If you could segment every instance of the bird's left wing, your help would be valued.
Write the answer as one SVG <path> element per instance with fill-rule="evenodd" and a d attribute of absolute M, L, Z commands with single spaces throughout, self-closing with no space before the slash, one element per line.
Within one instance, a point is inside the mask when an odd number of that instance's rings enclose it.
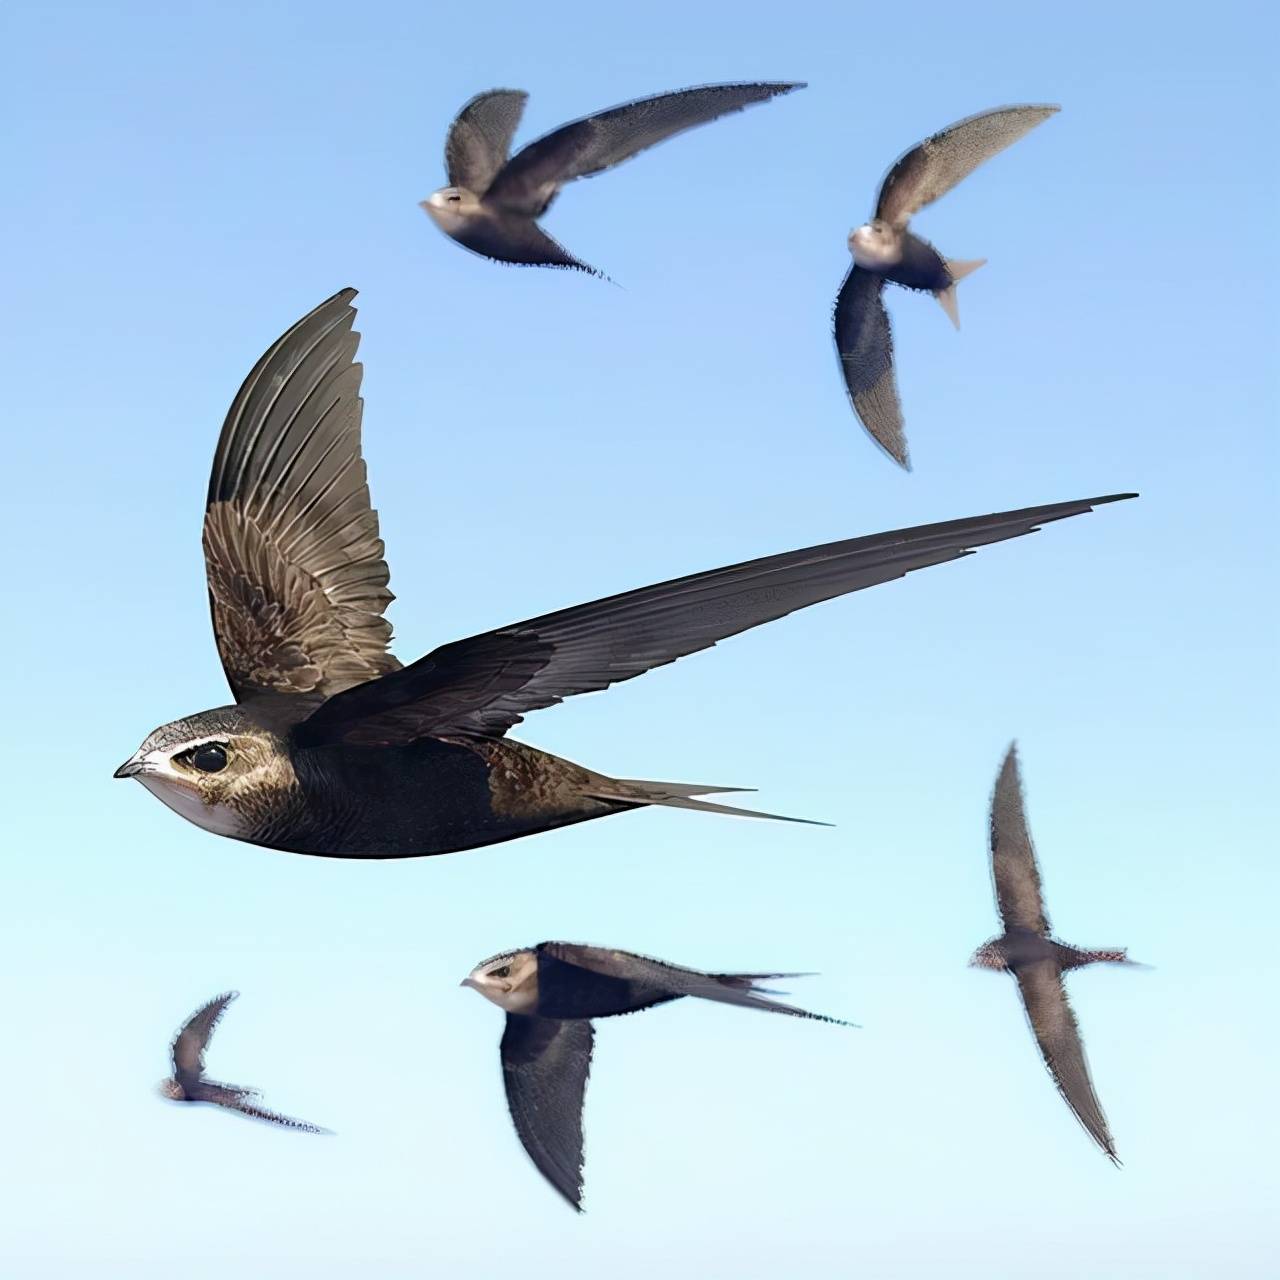
<path fill-rule="evenodd" d="M 1055 105 L 1021 105 L 994 109 L 968 118 L 948 127 L 911 149 L 896 162 L 882 182 L 875 215 L 900 229 L 921 208 L 944 195 L 984 162 L 1012 144 L 1060 109 Z"/>
<path fill-rule="evenodd" d="M 235 398 L 221 432 L 209 482 L 203 541 L 215 639 L 227 678 L 237 701 L 259 694 L 332 694 L 399 666 L 387 651 L 392 629 L 381 614 L 392 598 L 376 514 L 371 507 L 361 446 L 361 366 L 353 360 L 360 337 L 352 330 L 354 289 L 334 295 L 287 330 L 259 360 Z"/>
<path fill-rule="evenodd" d="M 444 646 L 405 668 L 332 697 L 293 731 L 302 748 L 341 741 L 354 745 L 393 745 L 428 737 L 499 737 L 530 711 L 555 704 L 568 696 L 601 689 L 710 646 L 718 641 L 810 605 L 903 576 L 911 571 L 963 557 L 977 547 L 1030 533 L 1045 523 L 1087 512 L 1097 505 L 1133 495 L 1112 495 L 899 530 L 794 551 L 666 582 L 523 622 Z"/>
<path fill-rule="evenodd" d="M 1059 966 L 1051 959 L 1020 966 L 1015 973 L 1027 1016 L 1044 1061 L 1061 1095 L 1084 1128 L 1114 1163 L 1120 1164 L 1106 1119 L 1093 1088 L 1077 1023 L 1067 999 Z"/>
<path fill-rule="evenodd" d="M 316 1134 L 330 1134 L 332 1131 L 317 1125 L 272 1111 L 262 1107 L 242 1094 L 222 1104 L 248 1117 L 269 1123 L 276 1126 Z"/>
<path fill-rule="evenodd" d="M 531 217 L 540 216 L 560 185 L 577 178 L 595 175 L 677 134 L 803 86 L 798 83 L 741 83 L 697 87 L 650 97 L 615 107 L 559 128 L 521 149 L 500 172 L 486 195 L 490 202 Z"/>
<path fill-rule="evenodd" d="M 451 126 L 446 140 L 445 157 L 450 185 L 464 188 L 482 197 L 507 161 L 511 143 L 521 118 L 528 95 L 523 91 L 496 89 L 474 96 L 461 110 Z"/>
<path fill-rule="evenodd" d="M 883 297 L 884 278 L 856 266 L 850 268 L 837 297 L 834 313 L 834 338 L 850 401 L 861 423 L 877 444 L 904 469 L 910 469 L 902 412 L 895 378 L 891 328 Z"/>
<path fill-rule="evenodd" d="M 194 1012 L 180 1029 L 171 1044 L 171 1056 L 176 1077 L 197 1080 L 204 1071 L 204 1055 L 211 1036 L 227 1007 L 239 994 L 235 991 L 229 991 L 214 998 Z"/>
<path fill-rule="evenodd" d="M 523 1146 L 539 1171 L 573 1207 L 581 1212 L 583 1152 L 582 1112 L 593 1047 L 593 1028 L 589 1020 L 559 1020 L 508 1014 L 500 1051 L 509 1112 Z"/>

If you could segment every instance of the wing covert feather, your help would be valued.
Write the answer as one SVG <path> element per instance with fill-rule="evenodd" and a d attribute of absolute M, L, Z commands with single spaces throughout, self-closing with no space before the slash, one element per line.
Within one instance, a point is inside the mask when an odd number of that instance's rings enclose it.
<path fill-rule="evenodd" d="M 291 327 L 260 359 L 233 402 L 220 436 L 210 478 L 203 540 L 215 637 L 228 681 L 238 701 L 257 693 L 333 693 L 397 667 L 387 648 L 392 630 L 381 614 L 392 598 L 376 514 L 371 508 L 361 447 L 361 366 L 353 362 L 359 336 L 352 331 L 354 289 L 335 295 Z"/>

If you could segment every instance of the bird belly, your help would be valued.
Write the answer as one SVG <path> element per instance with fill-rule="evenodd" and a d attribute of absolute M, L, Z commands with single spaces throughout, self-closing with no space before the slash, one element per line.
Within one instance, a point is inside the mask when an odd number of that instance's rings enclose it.
<path fill-rule="evenodd" d="M 882 273 L 890 280 L 905 287 L 918 290 L 935 291 L 946 289 L 952 282 L 943 257 L 931 244 L 909 233 L 904 233 L 901 254 L 896 264 Z"/>
<path fill-rule="evenodd" d="M 277 824 L 250 837 L 257 843 L 298 852 L 340 857 L 388 858 L 429 856 L 485 846 L 632 807 L 593 799 L 575 782 L 594 776 L 557 758 L 507 740 L 463 744 L 428 738 L 401 748 L 330 747 L 295 752 L 294 763 L 305 802 L 283 829 Z"/>

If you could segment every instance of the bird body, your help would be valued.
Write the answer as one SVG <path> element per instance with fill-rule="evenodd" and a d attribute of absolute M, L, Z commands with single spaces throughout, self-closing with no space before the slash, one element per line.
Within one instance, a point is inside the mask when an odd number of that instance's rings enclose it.
<path fill-rule="evenodd" d="M 581 1209 L 583 1154 L 582 1113 L 594 1045 L 593 1019 L 633 1013 L 688 996 L 840 1025 L 852 1025 L 780 1002 L 758 984 L 765 980 L 803 976 L 798 974 L 705 973 L 621 950 L 564 942 L 543 942 L 534 947 L 499 954 L 476 966 L 462 984 L 477 991 L 507 1014 L 500 1050 L 509 1111 L 523 1146 L 541 1173 L 575 1209 Z"/>
<path fill-rule="evenodd" d="M 911 216 L 947 192 L 983 162 L 1005 148 L 1059 109 L 1053 106 L 1015 106 L 985 112 L 948 127 L 908 151 L 893 166 L 882 182 L 873 218 L 849 234 L 848 245 L 853 261 L 836 298 L 833 320 L 835 342 L 849 398 L 857 416 L 877 444 L 905 469 L 910 466 L 894 368 L 892 334 L 882 290 L 886 282 L 933 293 L 956 327 L 960 327 L 954 286 L 986 260 L 949 260 L 908 229 Z"/>
<path fill-rule="evenodd" d="M 560 127 L 509 157 L 509 150 L 528 95 L 522 91 L 498 89 L 477 95 L 464 106 L 450 129 L 444 150 L 449 183 L 420 205 L 444 234 L 477 254 L 511 264 L 573 268 L 597 275 L 603 274 L 574 257 L 536 224 L 565 183 L 598 174 L 681 132 L 803 86 L 797 83 L 774 82 L 714 85 L 691 88 L 626 103 Z"/>
<path fill-rule="evenodd" d="M 1131 964 L 1124 949 L 1081 949 L 1053 938 L 1044 905 L 1038 867 L 1026 820 L 1016 746 L 1009 747 L 992 798 L 990 832 L 993 882 L 1005 931 L 982 945 L 971 959 L 972 966 L 1010 973 L 1016 980 L 1029 1023 L 1043 1059 L 1063 1099 L 1092 1138 L 1114 1163 L 1118 1164 L 1115 1145 L 1091 1079 L 1080 1033 L 1062 981 L 1062 973 L 1094 963 Z"/>
<path fill-rule="evenodd" d="M 238 392 L 218 440 L 206 502 L 204 548 L 214 638 L 236 703 L 170 721 L 152 732 L 115 776 L 136 779 L 175 811 L 208 831 L 276 849 L 324 856 L 383 858 L 433 855 L 471 848 L 648 805 L 768 817 L 703 798 L 732 788 L 614 778 L 513 740 L 506 735 L 529 712 L 633 677 L 801 608 L 951 560 L 1124 495 L 1054 504 L 853 538 L 690 575 L 533 618 L 439 647 L 406 666 L 389 652 L 389 573 L 361 457 L 360 367 L 355 361 L 353 291 L 347 289 L 305 316 L 269 348 Z"/>

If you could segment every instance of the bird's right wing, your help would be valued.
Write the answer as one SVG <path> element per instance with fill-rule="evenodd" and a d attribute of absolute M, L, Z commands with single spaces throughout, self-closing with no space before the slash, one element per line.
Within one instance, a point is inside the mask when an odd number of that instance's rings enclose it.
<path fill-rule="evenodd" d="M 474 96 L 462 109 L 451 125 L 446 142 L 445 157 L 450 186 L 466 188 L 477 196 L 483 196 L 508 159 L 511 143 L 521 118 L 528 95 L 523 91 L 496 89 Z"/>
<path fill-rule="evenodd" d="M 1053 960 L 1044 960 L 1017 967 L 1015 974 L 1030 1025 L 1045 1063 L 1061 1095 L 1084 1128 L 1114 1163 L 1119 1163 L 1106 1119 L 1093 1088 L 1077 1023 L 1066 996 L 1060 969 Z"/>
<path fill-rule="evenodd" d="M 1112 495 L 905 529 L 812 547 L 685 577 L 556 612 L 446 645 L 401 670 L 331 698 L 293 731 L 298 747 L 340 742 L 356 745 L 398 745 L 426 737 L 499 737 L 530 711 L 552 705 L 572 695 L 602 689 L 715 644 L 721 640 L 813 604 L 894 579 L 921 568 L 961 558 L 978 547 L 1030 533 L 1046 522 L 1074 516 L 1129 495 Z M 766 678 L 786 678 L 775 671 Z"/>
<path fill-rule="evenodd" d="M 910 469 L 901 405 L 895 379 L 891 328 L 883 297 L 884 277 L 855 266 L 848 272 L 837 296 L 834 313 L 835 344 L 850 400 L 860 422 L 878 445 L 904 469 Z"/>
<path fill-rule="evenodd" d="M 663 961 L 625 951 L 564 942 L 547 942 L 538 949 L 563 962 L 617 979 L 663 990 L 675 997 L 692 997 L 844 1025 L 851 1025 L 768 998 L 769 994 L 755 985 L 762 981 L 808 976 L 796 973 L 758 973 L 714 974 L 673 965 Z"/>
<path fill-rule="evenodd" d="M 238 702 L 257 694 L 331 694 L 398 667 L 387 650 L 392 630 L 381 614 L 392 598 L 376 514 L 371 507 L 361 446 L 361 367 L 354 359 L 359 338 L 352 330 L 354 289 L 336 294 L 293 325 L 261 358 L 239 390 L 221 430 L 209 482 L 203 541 L 215 639 L 227 679 Z"/>
<path fill-rule="evenodd" d="M 525 147 L 510 160 L 488 189 L 488 201 L 530 217 L 540 217 L 560 186 L 573 179 L 595 175 L 679 133 L 803 86 L 795 83 L 740 83 L 697 87 L 659 95 L 623 104 L 561 127 Z"/>
<path fill-rule="evenodd" d="M 175 1078 L 197 1080 L 202 1074 L 205 1066 L 204 1055 L 211 1036 L 228 1005 L 239 995 L 237 991 L 229 991 L 214 998 L 193 1013 L 180 1029 L 171 1044 L 171 1055 Z"/>
<path fill-rule="evenodd" d="M 1026 930 L 1044 936 L 1049 935 L 1050 927 L 1044 904 L 1037 862 L 1025 815 L 1016 744 L 1011 744 L 1004 760 L 992 797 L 990 819 L 990 842 L 993 880 L 998 906 L 1006 930 Z"/>
<path fill-rule="evenodd" d="M 593 1048 L 593 1028 L 589 1020 L 560 1020 L 508 1014 L 500 1049 L 505 1088 L 510 1114 L 524 1148 L 540 1172 L 575 1209 L 581 1211 L 583 1153 L 582 1113 Z"/>
<path fill-rule="evenodd" d="M 1034 127 L 1060 109 L 1054 105 L 1028 105 L 999 108 L 975 115 L 950 126 L 911 149 L 896 162 L 882 182 L 875 216 L 899 228 L 904 227 L 915 212 L 944 195 L 984 162 L 1022 137 Z"/>

